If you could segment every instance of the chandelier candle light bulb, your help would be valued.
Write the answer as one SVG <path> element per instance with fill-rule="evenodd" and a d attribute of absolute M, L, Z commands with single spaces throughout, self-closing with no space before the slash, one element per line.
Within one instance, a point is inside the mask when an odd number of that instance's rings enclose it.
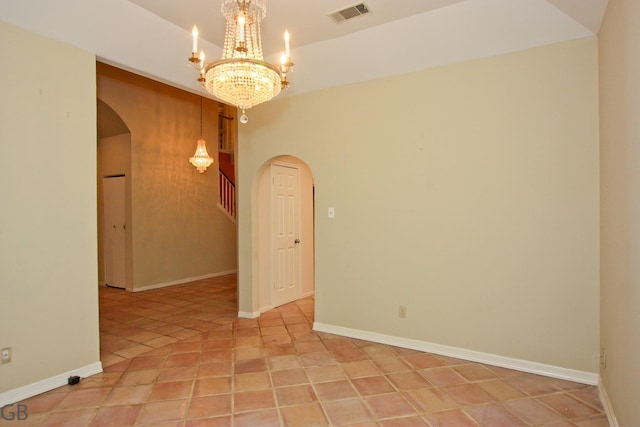
<path fill-rule="evenodd" d="M 288 31 L 289 30 L 285 30 L 284 36 L 285 44 L 285 53 L 287 58 L 287 62 L 288 62 L 291 56 L 290 53 L 290 35 Z"/>
<path fill-rule="evenodd" d="M 199 36 L 198 30 L 196 25 L 194 25 L 192 31 L 193 42 L 192 45 L 192 51 L 193 53 L 197 53 L 198 51 L 198 34 Z"/>
<path fill-rule="evenodd" d="M 201 50 L 200 53 L 199 57 L 199 61 L 196 65 L 196 68 L 200 70 L 200 74 L 198 78 L 198 82 L 203 83 L 205 80 L 205 71 L 203 66 L 205 63 L 205 55 L 203 50 Z"/>
<path fill-rule="evenodd" d="M 272 99 L 288 86 L 286 75 L 293 67 L 290 55 L 290 34 L 285 30 L 285 52 L 280 64 L 275 65 L 264 61 L 260 33 L 260 23 L 266 15 L 266 0 L 222 0 L 221 11 L 226 20 L 225 40 L 221 60 L 206 63 L 202 52 L 198 55 L 197 45 L 198 41 L 197 26 L 193 27 L 193 51 L 189 59 L 200 73 L 198 79 L 207 91 L 222 101 L 242 110 L 241 123 L 246 123 L 248 119 L 245 114 L 245 110 Z"/>

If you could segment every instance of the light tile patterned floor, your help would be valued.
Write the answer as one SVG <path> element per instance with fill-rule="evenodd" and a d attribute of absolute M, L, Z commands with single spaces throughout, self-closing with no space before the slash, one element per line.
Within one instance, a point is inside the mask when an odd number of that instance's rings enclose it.
<path fill-rule="evenodd" d="M 312 332 L 313 299 L 309 298 L 277 308 L 253 320 L 236 318 L 236 276 L 227 276 L 184 285 L 138 293 L 100 288 L 101 355 L 105 373 L 82 379 L 77 386 L 65 386 L 21 402 L 28 407 L 29 418 L 23 421 L 0 421 L 0 426 L 106 426 L 111 427 L 136 426 L 193 427 L 200 426 L 344 426 L 516 427 L 520 426 L 589 427 L 608 426 L 596 388 L 466 361 L 332 335 Z"/>

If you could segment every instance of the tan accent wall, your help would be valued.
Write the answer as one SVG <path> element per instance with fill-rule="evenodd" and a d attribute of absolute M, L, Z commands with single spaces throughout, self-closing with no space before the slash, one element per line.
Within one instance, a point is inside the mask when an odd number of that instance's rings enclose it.
<path fill-rule="evenodd" d="M 180 281 L 228 271 L 236 270 L 236 245 L 235 226 L 217 206 L 218 196 L 217 126 L 218 102 L 208 99 L 204 100 L 203 133 L 210 156 L 217 161 L 201 175 L 188 161 L 195 151 L 196 141 L 200 135 L 200 97 L 98 62 L 97 70 L 98 84 L 98 97 L 117 113 L 131 132 L 131 192 L 133 268 L 132 289 L 141 288 Z"/>
<path fill-rule="evenodd" d="M 258 307 L 256 257 L 257 235 L 253 184 L 266 161 L 280 154 L 293 155 L 308 164 L 315 182 L 315 277 L 317 322 L 430 342 L 590 372 L 598 372 L 599 307 L 598 86 L 596 38 L 589 38 L 530 50 L 276 100 L 248 111 L 250 122 L 239 129 L 239 294 L 241 311 L 254 312 Z M 407 306 L 407 319 L 398 318 L 398 305 Z M 335 207 L 335 219 L 327 219 L 327 207 Z"/>
<path fill-rule="evenodd" d="M 99 363 L 96 203 L 96 141 L 95 58 L 92 54 L 0 22 L 0 170 L 0 347 L 13 347 L 12 362 L 0 366 L 0 394 L 75 370 Z"/>
<path fill-rule="evenodd" d="M 640 410 L 638 406 L 640 395 L 640 232 L 640 51 L 637 44 L 640 39 L 640 3 L 636 0 L 610 0 L 599 36 L 600 72 L 601 174 L 601 252 L 601 345 L 606 355 L 606 367 L 601 372 L 603 384 L 613 404 L 614 412 L 621 427 L 640 425 Z"/>

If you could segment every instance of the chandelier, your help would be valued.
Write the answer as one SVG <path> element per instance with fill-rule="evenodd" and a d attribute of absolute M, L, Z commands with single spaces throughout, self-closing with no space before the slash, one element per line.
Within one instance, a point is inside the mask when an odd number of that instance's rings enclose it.
<path fill-rule="evenodd" d="M 198 31 L 196 26 L 193 27 L 193 42 L 192 55 L 189 59 L 200 73 L 198 79 L 207 91 L 221 100 L 242 110 L 241 123 L 248 122 L 245 110 L 271 99 L 279 94 L 282 89 L 288 87 L 287 74 L 293 66 L 290 54 L 289 31 L 284 32 L 285 50 L 281 55 L 280 64 L 276 66 L 264 61 L 261 42 L 260 23 L 266 15 L 266 0 L 222 0 L 221 11 L 226 20 L 225 41 L 221 60 L 207 63 L 203 51 L 198 52 Z"/>
<path fill-rule="evenodd" d="M 200 97 L 200 137 L 197 141 L 197 147 L 194 156 L 189 159 L 190 163 L 201 173 L 204 173 L 207 168 L 212 164 L 214 160 L 208 154 L 206 147 L 206 142 L 202 135 L 202 97 Z"/>

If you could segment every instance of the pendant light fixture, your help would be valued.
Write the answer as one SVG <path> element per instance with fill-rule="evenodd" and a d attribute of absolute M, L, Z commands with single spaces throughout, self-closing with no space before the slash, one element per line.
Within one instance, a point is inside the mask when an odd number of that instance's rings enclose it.
<path fill-rule="evenodd" d="M 205 62 L 204 52 L 198 53 L 198 27 L 193 27 L 193 39 L 192 54 L 189 59 L 200 73 L 198 79 L 207 91 L 223 101 L 242 110 L 240 122 L 245 124 L 248 120 L 244 110 L 272 99 L 288 86 L 287 74 L 293 68 L 290 51 L 290 36 L 287 30 L 284 34 L 285 50 L 281 55 L 280 64 L 276 65 L 264 61 L 261 42 L 260 23 L 266 15 L 266 0 L 222 0 L 221 11 L 226 20 L 225 38 L 222 59 L 212 62 Z"/>
<path fill-rule="evenodd" d="M 202 173 L 212 164 L 214 160 L 208 154 L 206 147 L 206 142 L 202 135 L 202 122 L 203 100 L 200 96 L 200 137 L 197 141 L 197 147 L 194 156 L 189 159 L 190 163 L 198 170 L 198 172 Z"/>

